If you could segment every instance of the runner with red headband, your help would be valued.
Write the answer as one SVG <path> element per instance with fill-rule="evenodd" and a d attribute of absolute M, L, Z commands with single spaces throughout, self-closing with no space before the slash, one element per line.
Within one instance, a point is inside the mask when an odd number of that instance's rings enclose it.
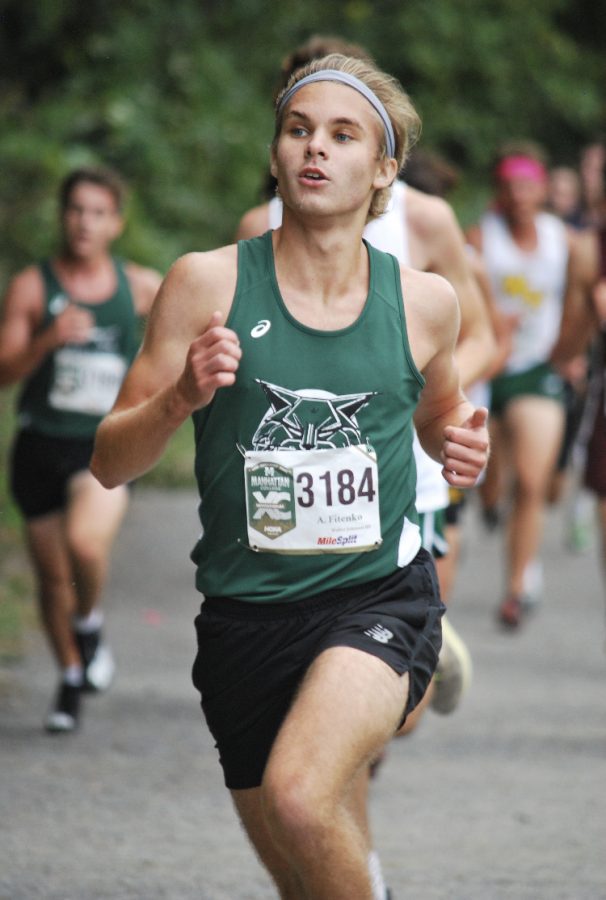
<path fill-rule="evenodd" d="M 547 170 L 539 148 L 523 143 L 505 148 L 494 165 L 495 200 L 478 225 L 469 230 L 469 241 L 483 254 L 498 306 L 514 325 L 512 350 L 503 373 L 492 381 L 493 444 L 496 449 L 482 489 L 486 509 L 493 510 L 502 495 L 507 476 L 513 477 L 513 490 L 507 498 L 507 536 L 505 596 L 498 609 L 498 620 L 509 629 L 517 628 L 529 606 L 526 593 L 530 568 L 538 553 L 542 532 L 542 519 L 549 483 L 556 463 L 564 429 L 563 380 L 550 363 L 550 355 L 558 337 L 565 298 L 573 286 L 573 240 L 564 223 L 544 210 L 548 181 Z"/>
<path fill-rule="evenodd" d="M 547 170 L 541 161 L 520 153 L 505 156 L 496 167 L 495 172 L 495 176 L 498 182 L 508 181 L 519 179 L 533 182 L 537 184 L 544 185 L 547 180 Z"/>

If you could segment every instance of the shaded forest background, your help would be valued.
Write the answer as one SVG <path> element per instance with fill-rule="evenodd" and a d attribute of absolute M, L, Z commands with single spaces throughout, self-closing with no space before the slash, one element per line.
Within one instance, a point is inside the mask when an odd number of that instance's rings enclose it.
<path fill-rule="evenodd" d="M 422 147 L 439 151 L 463 170 L 463 185 L 453 201 L 464 221 L 477 213 L 485 199 L 487 168 L 496 146 L 507 137 L 528 137 L 542 142 L 554 163 L 576 163 L 580 147 L 606 132 L 606 113 L 603 90 L 606 79 L 606 4 L 589 0 L 383 0 L 350 0 L 328 4 L 323 0 L 228 0 L 86 0 L 0 0 L 0 284 L 17 268 L 52 249 L 56 236 L 56 182 L 73 166 L 96 161 L 111 164 L 123 173 L 133 190 L 121 252 L 165 270 L 180 253 L 230 242 L 241 212 L 259 200 L 272 126 L 271 96 L 282 56 L 313 33 L 336 34 L 364 45 L 384 68 L 397 76 L 410 93 L 424 120 Z"/>
<path fill-rule="evenodd" d="M 314 33 L 337 35 L 365 46 L 381 66 L 402 80 L 424 120 L 422 148 L 439 152 L 459 168 L 464 177 L 452 201 L 464 225 L 480 212 L 487 198 L 489 165 L 496 147 L 507 138 L 527 137 L 543 143 L 554 164 L 576 164 L 581 147 L 606 134 L 606 110 L 603 91 L 606 80 L 606 4 L 600 0 L 423 0 L 305 0 L 171 0 L 0 0 L 0 295 L 13 271 L 53 251 L 57 240 L 56 193 L 59 180 L 74 166 L 93 163 L 111 164 L 123 174 L 131 187 L 127 228 L 118 248 L 121 253 L 165 272 L 176 257 L 189 250 L 210 248 L 231 241 L 241 213 L 261 199 L 273 119 L 271 99 L 282 57 Z M 30 573 L 17 549 L 19 520 L 1 477 L 0 488 L 0 661 L 18 656 L 24 618 L 33 614 L 23 599 L 33 596 Z M 164 485 L 191 483 L 192 437 L 184 426 L 176 436 L 161 464 L 144 479 Z M 13 389 L 0 391 L 0 471 L 4 466 L 14 426 Z"/>

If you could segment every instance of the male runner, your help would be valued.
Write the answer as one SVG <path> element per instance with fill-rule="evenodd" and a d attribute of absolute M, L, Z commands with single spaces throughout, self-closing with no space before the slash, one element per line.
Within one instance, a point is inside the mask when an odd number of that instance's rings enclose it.
<path fill-rule="evenodd" d="M 108 492 L 87 471 L 97 424 L 111 406 L 138 345 L 138 317 L 147 314 L 162 278 L 157 272 L 111 257 L 110 246 L 123 230 L 122 208 L 124 189 L 118 175 L 106 169 L 85 168 L 72 171 L 60 185 L 62 245 L 56 257 L 28 267 L 12 278 L 4 298 L 0 334 L 0 385 L 24 382 L 18 402 L 18 431 L 12 451 L 11 490 L 25 520 L 25 537 L 37 580 L 41 619 L 60 671 L 59 689 L 45 723 L 50 732 L 68 732 L 77 727 L 81 690 L 98 691 L 108 688 L 115 668 L 111 651 L 102 638 L 100 597 L 107 573 L 110 549 L 126 509 L 127 493 L 123 486 Z"/>
<path fill-rule="evenodd" d="M 491 411 L 495 438 L 498 430 L 498 466 L 492 461 L 484 491 L 494 498 L 501 491 L 495 476 L 502 476 L 506 466 L 511 471 L 514 483 L 508 515 L 505 592 L 497 613 L 499 621 L 510 630 L 518 627 L 527 608 L 524 602 L 525 574 L 539 551 L 545 503 L 564 429 L 563 380 L 550 364 L 549 358 L 558 336 L 566 295 L 571 286 L 571 259 L 575 245 L 564 224 L 552 214 L 543 211 L 547 186 L 547 172 L 540 152 L 530 143 L 509 144 L 500 152 L 494 168 L 495 196 L 492 206 L 469 232 L 469 240 L 483 256 L 497 304 L 503 313 L 515 321 L 512 350 L 503 373 L 492 381 Z"/>
<path fill-rule="evenodd" d="M 393 186 L 389 205 L 381 216 L 368 222 L 363 236 L 374 246 L 397 257 L 402 264 L 424 271 L 438 273 L 447 279 L 455 289 L 460 304 L 461 320 L 455 355 L 464 389 L 476 381 L 493 362 L 495 346 L 492 329 L 485 306 L 468 263 L 463 236 L 452 209 L 445 200 L 413 187 L 398 179 Z M 449 504 L 448 486 L 442 475 L 440 466 L 427 455 L 415 437 L 413 446 L 417 473 L 416 506 L 419 514 L 423 546 L 434 555 L 442 597 L 446 594 L 444 581 L 453 581 L 444 531 L 446 510 Z M 430 702 L 435 711 L 448 715 L 456 708 L 471 679 L 471 660 L 467 648 L 451 624 L 444 620 L 442 649 L 436 677 L 424 701 L 407 721 L 406 732 L 412 731 L 419 721 L 426 705 Z M 281 67 L 281 88 L 297 68 L 329 53 L 343 53 L 372 63 L 370 55 L 359 45 L 345 44 L 340 37 L 315 35 L 284 58 Z M 282 219 L 282 200 L 276 196 L 246 212 L 239 223 L 235 239 L 248 239 L 280 226 Z"/>
<path fill-rule="evenodd" d="M 281 230 L 208 253 L 187 255 L 173 266 L 156 301 L 142 349 L 111 413 L 99 428 L 92 468 L 107 487 L 117 486 L 154 465 L 175 429 L 191 414 L 196 422 L 196 468 L 201 497 L 202 536 L 194 552 L 198 588 L 205 596 L 197 623 L 199 650 L 193 673 L 236 807 L 255 848 L 285 898 L 372 898 L 365 837 L 349 806 L 356 781 L 420 699 L 436 664 L 441 610 L 431 556 L 421 549 L 414 502 L 412 414 L 422 443 L 442 464 L 449 484 L 473 485 L 487 458 L 486 410 L 475 410 L 461 392 L 453 354 L 458 327 L 458 305 L 452 288 L 438 276 L 413 271 L 361 241 L 366 219 L 380 213 L 419 120 L 399 84 L 367 63 L 334 55 L 300 69 L 278 101 L 271 165 L 286 207 Z"/>
<path fill-rule="evenodd" d="M 552 353 L 552 359 L 556 365 L 563 364 L 591 348 L 590 375 L 583 413 L 580 424 L 577 440 L 584 453 L 584 484 L 596 497 L 601 540 L 601 551 L 603 571 L 606 578 L 606 226 L 599 229 L 588 229 L 578 235 L 576 241 L 578 249 L 578 280 L 581 288 L 572 295 L 572 301 L 567 304 L 558 341 Z"/>

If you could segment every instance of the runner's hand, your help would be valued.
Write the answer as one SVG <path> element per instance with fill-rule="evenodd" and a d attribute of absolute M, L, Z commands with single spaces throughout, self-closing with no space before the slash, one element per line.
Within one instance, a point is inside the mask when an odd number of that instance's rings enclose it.
<path fill-rule="evenodd" d="M 488 412 L 487 408 L 479 407 L 460 427 L 448 426 L 444 431 L 444 440 L 441 457 L 444 465 L 442 473 L 447 482 L 453 486 L 464 488 L 474 486 L 479 476 L 487 463 L 489 454 L 489 438 L 487 426 Z"/>
<path fill-rule="evenodd" d="M 184 369 L 176 385 L 177 390 L 185 402 L 193 409 L 198 409 L 207 405 L 211 402 L 217 389 L 233 385 L 236 379 L 236 374 L 242 353 L 236 332 L 222 326 L 223 316 L 222 312 L 215 312 L 204 332 L 190 344 Z"/>
<path fill-rule="evenodd" d="M 95 322 L 94 318 L 90 312 L 70 302 L 61 313 L 56 316 L 51 326 L 54 342 L 58 347 L 68 344 L 84 344 L 89 341 Z"/>

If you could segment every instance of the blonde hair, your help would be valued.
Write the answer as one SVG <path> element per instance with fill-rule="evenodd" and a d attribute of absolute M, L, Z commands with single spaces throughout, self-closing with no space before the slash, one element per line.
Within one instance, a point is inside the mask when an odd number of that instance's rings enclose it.
<path fill-rule="evenodd" d="M 402 169 L 411 148 L 420 135 L 421 121 L 409 97 L 395 78 L 379 70 L 371 61 L 345 56 L 341 54 L 330 54 L 314 60 L 294 72 L 277 98 L 275 129 L 272 145 L 274 151 L 281 132 L 284 111 L 280 106 L 283 95 L 306 76 L 328 69 L 340 71 L 354 76 L 364 83 L 376 96 L 385 108 L 391 122 L 395 137 L 395 151 L 394 156 L 398 165 L 398 172 Z M 391 194 L 391 187 L 376 190 L 372 198 L 367 220 L 378 217 L 385 211 Z M 380 158 L 387 152 L 384 137 L 380 150 Z"/>

